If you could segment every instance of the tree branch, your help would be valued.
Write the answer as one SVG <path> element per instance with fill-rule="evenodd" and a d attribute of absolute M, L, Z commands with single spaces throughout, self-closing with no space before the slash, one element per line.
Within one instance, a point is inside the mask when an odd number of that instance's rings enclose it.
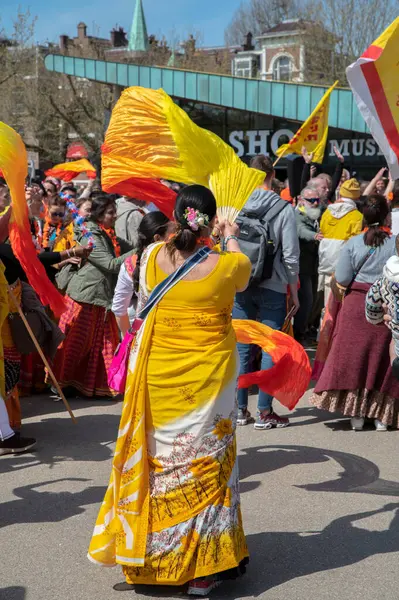
<path fill-rule="evenodd" d="M 79 95 L 76 89 L 71 76 L 69 75 L 68 74 L 67 79 L 73 93 L 74 97 L 76 101 L 80 106 L 85 114 L 89 119 L 98 123 L 98 124 L 102 124 L 102 121 L 94 116 L 93 112 L 90 112 L 87 108 L 86 104 L 85 103 Z"/>
<path fill-rule="evenodd" d="M 14 72 L 12 72 L 1 80 L 0 81 L 0 86 L 4 84 L 8 81 L 13 77 L 14 77 L 16 73 Z"/>
<path fill-rule="evenodd" d="M 95 142 L 93 142 L 93 139 L 86 135 L 86 134 L 74 120 L 69 116 L 62 111 L 56 103 L 51 94 L 48 97 L 50 103 L 52 107 L 56 112 L 64 121 L 70 125 L 70 127 L 76 131 L 82 140 L 90 147 L 93 152 L 98 152 L 100 146 Z"/>

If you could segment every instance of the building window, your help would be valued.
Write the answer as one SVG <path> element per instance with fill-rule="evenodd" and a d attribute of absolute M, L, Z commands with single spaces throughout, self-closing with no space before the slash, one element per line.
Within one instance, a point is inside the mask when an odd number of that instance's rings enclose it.
<path fill-rule="evenodd" d="M 281 56 L 274 61 L 273 68 L 273 80 L 284 81 L 291 81 L 292 77 L 292 61 L 290 57 L 286 56 Z"/>
<path fill-rule="evenodd" d="M 252 64 L 251 59 L 244 59 L 246 60 L 240 59 L 242 60 L 236 60 L 235 63 L 235 71 L 234 75 L 237 76 L 249 78 L 253 77 L 252 76 Z"/>

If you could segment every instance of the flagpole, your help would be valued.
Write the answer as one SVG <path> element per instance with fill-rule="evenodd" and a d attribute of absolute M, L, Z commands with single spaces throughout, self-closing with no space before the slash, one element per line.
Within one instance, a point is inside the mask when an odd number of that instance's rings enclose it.
<path fill-rule="evenodd" d="M 282 153 L 278 157 L 273 164 L 275 167 L 281 158 L 282 158 L 290 151 L 295 154 L 301 154 L 296 147 L 293 151 L 292 147 L 297 145 L 300 140 L 301 144 L 307 146 L 304 144 L 304 140 L 301 140 L 301 136 L 309 125 L 311 120 L 317 112 L 321 110 L 322 106 L 328 101 L 332 92 L 340 81 L 336 80 L 333 85 L 328 88 L 318 103 L 309 116 L 306 120 L 287 144 L 285 144 L 286 147 Z M 327 121 L 326 128 L 328 128 L 328 119 Z M 320 145 L 320 141 L 319 139 L 318 145 Z"/>
<path fill-rule="evenodd" d="M 286 153 L 286 151 L 285 151 L 279 156 L 278 157 L 275 161 L 274 160 L 273 167 L 275 167 L 276 166 L 280 159 L 284 157 Z"/>
<path fill-rule="evenodd" d="M 68 402 L 65 397 L 59 384 L 44 354 L 42 349 L 27 320 L 11 288 L 8 287 L 9 294 L 12 301 L 17 310 L 38 352 L 44 364 L 47 369 L 51 379 L 59 394 L 67 410 L 71 417 L 72 421 L 76 424 L 77 422 L 75 417 Z"/>
<path fill-rule="evenodd" d="M 273 165 L 273 167 L 275 167 L 277 163 L 278 163 L 280 159 L 284 157 L 288 151 L 290 147 L 290 144 L 288 143 L 286 148 L 278 157 L 274 162 Z"/>

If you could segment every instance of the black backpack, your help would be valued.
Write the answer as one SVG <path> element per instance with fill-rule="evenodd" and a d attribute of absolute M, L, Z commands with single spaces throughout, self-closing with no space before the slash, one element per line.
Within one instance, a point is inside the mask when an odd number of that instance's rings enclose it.
<path fill-rule="evenodd" d="M 290 204 L 286 201 L 278 198 L 274 204 L 270 207 L 261 219 L 244 210 L 242 211 L 237 219 L 237 223 L 240 227 L 239 242 L 241 250 L 244 254 L 248 256 L 252 264 L 252 270 L 249 285 L 256 285 L 263 281 L 271 278 L 273 271 L 273 266 L 274 260 L 277 250 L 276 245 L 270 234 L 269 224 L 285 207 Z"/>

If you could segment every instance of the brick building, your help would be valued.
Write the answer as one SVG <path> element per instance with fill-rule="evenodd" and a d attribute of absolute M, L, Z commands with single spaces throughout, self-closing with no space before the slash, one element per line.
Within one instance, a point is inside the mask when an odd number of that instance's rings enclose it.
<path fill-rule="evenodd" d="M 147 33 L 147 28 L 143 9 L 142 0 L 137 0 L 135 7 L 132 24 L 129 36 L 122 27 L 114 28 L 110 33 L 109 39 L 90 35 L 87 34 L 87 25 L 81 21 L 77 26 L 77 37 L 70 37 L 66 35 L 61 35 L 59 43 L 61 53 L 74 55 L 79 54 L 85 57 L 103 58 L 111 60 L 125 60 L 132 61 L 146 54 L 150 47 L 150 39 Z"/>
<path fill-rule="evenodd" d="M 111 30 L 110 39 L 87 35 L 87 25 L 81 21 L 77 26 L 77 37 L 70 37 L 66 35 L 60 35 L 59 42 L 60 52 L 64 54 L 69 54 L 73 55 L 78 53 L 85 57 L 104 57 L 109 50 L 115 48 L 122 49 L 128 46 L 128 40 L 126 36 L 126 32 L 121 28 Z"/>
<path fill-rule="evenodd" d="M 291 81 L 299 83 L 305 81 L 306 61 L 306 49 L 315 30 L 312 23 L 306 22 L 300 19 L 286 20 L 269 29 L 255 39 L 254 44 L 252 34 L 248 34 L 242 49 L 237 53 L 232 62 L 232 75 L 267 80 Z M 330 34 L 326 35 L 323 51 L 330 44 L 329 50 L 333 53 L 333 41 Z"/>

